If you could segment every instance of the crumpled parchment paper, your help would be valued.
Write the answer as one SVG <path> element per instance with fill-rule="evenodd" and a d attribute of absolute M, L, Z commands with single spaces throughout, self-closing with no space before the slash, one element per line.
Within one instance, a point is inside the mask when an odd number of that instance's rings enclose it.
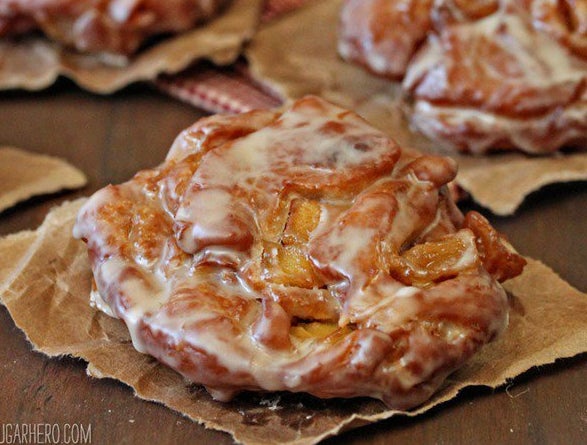
<path fill-rule="evenodd" d="M 39 154 L 12 147 L 0 147 L 0 212 L 18 203 L 34 196 L 53 193 L 61 190 L 81 188 L 88 182 L 84 173 L 60 158 Z"/>
<path fill-rule="evenodd" d="M 82 358 L 88 362 L 87 372 L 93 376 L 114 378 L 132 387 L 138 397 L 159 402 L 209 427 L 230 433 L 238 441 L 248 444 L 311 444 L 346 430 L 400 414 L 415 416 L 443 402 L 455 397 L 462 388 L 473 385 L 497 387 L 528 369 L 587 351 L 587 296 L 564 282 L 550 268 L 530 258 L 523 274 L 505 284 L 511 298 L 510 327 L 500 338 L 486 347 L 460 370 L 450 376 L 438 393 L 421 407 L 405 413 L 389 410 L 380 402 L 367 399 L 335 400 L 319 400 L 310 396 L 280 393 L 271 395 L 245 394 L 230 403 L 215 402 L 202 387 L 188 383 L 181 376 L 149 356 L 138 353 L 132 346 L 128 332 L 123 323 L 89 307 L 91 273 L 85 244 L 72 238 L 71 230 L 82 199 L 55 208 L 37 231 L 25 231 L 0 239 L 0 301 L 7 307 L 17 326 L 25 332 L 34 349 L 51 356 L 69 355 Z"/>

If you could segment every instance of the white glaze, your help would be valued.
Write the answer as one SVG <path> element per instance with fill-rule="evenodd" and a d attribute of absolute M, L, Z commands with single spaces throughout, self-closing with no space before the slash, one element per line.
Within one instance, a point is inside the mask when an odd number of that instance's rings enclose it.
<path fill-rule="evenodd" d="M 511 8 L 503 7 L 497 12 L 475 21 L 450 25 L 438 35 L 431 34 L 423 47 L 412 60 L 403 82 L 404 92 L 413 99 L 410 118 L 414 127 L 430 138 L 452 149 L 462 149 L 475 153 L 483 153 L 494 147 L 503 148 L 516 147 L 530 153 L 548 153 L 556 150 L 566 143 L 587 138 L 587 106 L 584 99 L 575 97 L 587 78 L 587 63 L 573 56 L 567 48 L 548 34 L 534 29 L 530 18 Z M 448 74 L 453 70 L 475 70 L 481 65 L 494 84 L 495 95 L 486 98 L 482 105 L 468 103 L 466 97 L 451 98 L 452 90 L 466 87 L 452 83 Z M 513 72 L 506 73 L 496 70 L 490 61 L 471 59 L 475 54 L 468 54 L 464 60 L 453 60 L 448 53 L 451 47 L 448 38 L 449 33 L 470 45 L 486 46 L 488 41 L 499 48 L 501 58 L 516 61 L 508 65 Z M 509 114 L 502 113 L 498 108 L 509 101 L 516 105 L 509 106 Z M 438 103 L 428 97 L 441 97 Z"/>
<path fill-rule="evenodd" d="M 424 318 L 436 299 L 468 299 L 465 281 L 447 285 L 438 297 L 419 287 L 406 285 L 392 278 L 382 264 L 376 263 L 380 270 L 374 275 L 372 259 L 397 254 L 404 245 L 438 225 L 438 188 L 432 182 L 424 181 L 408 168 L 403 174 L 395 166 L 397 146 L 357 117 L 317 99 L 306 99 L 268 126 L 206 153 L 182 195 L 176 215 L 166 206 L 165 188 L 156 193 L 142 187 L 139 179 L 100 191 L 85 204 L 78 217 L 73 235 L 87 239 L 94 256 L 94 275 L 104 303 L 127 324 L 136 349 L 151 354 L 193 380 L 206 385 L 215 397 L 226 401 L 238 388 L 307 391 L 323 396 L 367 395 L 391 401 L 392 393 L 398 406 L 409 401 L 392 392 L 396 387 L 409 388 L 429 378 L 442 365 L 442 358 L 430 361 L 420 375 L 385 362 L 384 353 L 394 347 L 390 334 L 406 328 L 413 319 Z M 325 185 L 320 191 L 326 193 L 318 227 L 311 233 L 306 248 L 308 257 L 332 294 L 340 303 L 339 326 L 350 331 L 334 345 L 317 338 L 295 337 L 289 330 L 291 318 L 271 296 L 271 290 L 249 280 L 248 272 L 258 270 L 265 233 L 260 234 L 259 227 L 270 224 L 272 209 L 304 194 L 304 188 L 288 193 L 289 181 L 307 181 L 306 173 Z M 159 253 L 150 262 L 123 255 L 111 240 L 119 235 L 117 225 L 109 223 L 108 205 L 123 198 L 140 208 L 160 209 L 162 226 L 176 230 L 171 237 L 151 233 Z M 235 216 L 247 215 L 254 241 L 247 249 L 235 248 L 229 240 L 205 244 L 231 228 Z M 489 291 L 469 299 L 487 298 L 498 307 L 496 314 L 482 313 L 478 317 L 496 317 L 495 326 L 503 326 L 506 299 L 502 291 L 493 288 L 491 278 L 482 272 L 476 288 Z M 185 363 L 195 359 L 180 354 L 186 346 L 213 358 L 224 371 L 222 377 L 196 362 L 190 367 Z M 361 182 L 362 191 L 331 185 L 364 171 L 374 172 L 372 179 Z M 468 251 L 455 263 L 468 274 L 481 268 L 475 252 Z M 439 164 L 433 175 L 451 180 L 455 173 L 453 163 Z M 187 222 L 210 231 L 197 234 L 204 246 L 191 242 Z M 459 350 L 470 340 L 463 335 L 450 334 L 450 347 Z M 309 378 L 323 369 L 337 369 L 322 383 L 312 383 Z M 377 381 L 355 377 L 370 368 Z M 326 130 L 333 123 L 342 124 L 343 132 Z M 470 230 L 457 232 L 474 244 Z M 479 309 L 474 303 L 464 311 L 468 314 Z M 152 342 L 152 336 L 165 338 L 164 344 Z M 276 334 L 282 341 L 274 342 L 271 336 Z M 181 154 L 190 155 L 184 144 Z M 349 361 L 340 367 L 341 356 Z M 136 178 L 154 177 L 146 173 Z M 182 162 L 177 157 L 168 162 Z"/>

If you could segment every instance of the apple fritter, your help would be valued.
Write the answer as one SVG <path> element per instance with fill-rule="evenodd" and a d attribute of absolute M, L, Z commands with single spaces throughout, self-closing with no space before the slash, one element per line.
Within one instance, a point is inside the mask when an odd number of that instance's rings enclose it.
<path fill-rule="evenodd" d="M 451 149 L 479 154 L 494 150 L 518 150 L 534 154 L 548 154 L 565 147 L 584 144 L 587 139 L 587 0 L 404 0 L 347 0 L 342 9 L 338 52 L 347 60 L 362 65 L 377 74 L 402 81 L 404 108 L 413 126 L 434 141 Z"/>
<path fill-rule="evenodd" d="M 456 174 L 456 164 L 451 159 L 405 152 L 392 140 L 353 113 L 312 96 L 298 100 L 285 112 L 258 111 L 236 116 L 212 116 L 197 122 L 178 137 L 164 163 L 154 169 L 142 171 L 127 183 L 105 187 L 90 198 L 78 215 L 73 234 L 87 243 L 96 286 L 95 303 L 102 310 L 125 321 L 137 350 L 150 354 L 196 383 L 204 385 L 217 400 L 228 400 L 241 391 L 303 391 L 323 398 L 367 396 L 380 399 L 393 408 L 409 408 L 424 402 L 450 374 L 507 326 L 509 300 L 499 282 L 519 274 L 525 263 L 479 213 L 463 216 L 450 199 L 446 185 Z"/>
<path fill-rule="evenodd" d="M 185 31 L 213 17 L 229 0 L 27 0 L 3 0 L 0 6 L 0 36 L 16 35 L 37 30 L 41 31 L 51 39 L 82 52 L 121 54 L 127 55 L 134 53 L 149 37 Z"/>

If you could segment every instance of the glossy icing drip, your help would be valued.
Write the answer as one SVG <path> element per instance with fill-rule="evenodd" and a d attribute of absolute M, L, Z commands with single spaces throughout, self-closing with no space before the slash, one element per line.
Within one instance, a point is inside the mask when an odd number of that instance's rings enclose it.
<path fill-rule="evenodd" d="M 376 74 L 402 80 L 403 106 L 414 128 L 438 143 L 450 149 L 480 154 L 496 149 L 509 150 L 514 149 L 536 154 L 548 154 L 565 146 L 584 145 L 587 137 L 587 3 L 582 1 L 522 0 L 404 0 L 400 1 L 374 0 L 346 0 L 342 8 L 338 48 L 345 60 L 363 65 Z"/>
<path fill-rule="evenodd" d="M 536 32 L 530 20 L 516 9 L 505 8 L 478 21 L 459 23 L 448 26 L 437 36 L 432 34 L 422 49 L 413 59 L 402 85 L 412 103 L 411 119 L 415 127 L 430 137 L 450 147 L 478 153 L 482 153 L 493 147 L 517 147 L 531 153 L 545 153 L 555 151 L 565 144 L 587 139 L 587 105 L 585 101 L 586 61 L 573 57 L 565 47 L 546 33 Z"/>
<path fill-rule="evenodd" d="M 462 227 L 462 216 L 448 200 L 443 187 L 457 173 L 453 162 L 444 158 L 402 156 L 399 146 L 355 115 L 312 96 L 298 101 L 284 114 L 266 113 L 204 119 L 181 134 L 164 164 L 155 169 L 141 172 L 125 184 L 107 187 L 94 195 L 81 210 L 73 234 L 87 242 L 101 302 L 128 325 L 135 348 L 158 358 L 193 381 L 204 384 L 217 399 L 227 400 L 236 392 L 249 389 L 305 391 L 323 397 L 364 395 L 379 398 L 392 406 L 407 407 L 426 399 L 443 378 L 506 325 L 508 304 L 503 290 L 483 267 L 473 228 Z"/>

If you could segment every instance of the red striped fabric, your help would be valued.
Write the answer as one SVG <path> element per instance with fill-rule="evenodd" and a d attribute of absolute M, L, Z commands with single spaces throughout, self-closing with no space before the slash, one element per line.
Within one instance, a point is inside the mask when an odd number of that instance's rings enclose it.
<path fill-rule="evenodd" d="M 212 113 L 237 113 L 249 111 L 253 109 L 265 109 L 277 107 L 282 103 L 281 99 L 255 83 L 247 73 L 245 69 L 238 67 L 244 63 L 240 62 L 231 68 L 220 68 L 204 64 L 200 64 L 188 70 L 177 75 L 160 77 L 156 83 L 157 87 L 171 96 Z"/>
<path fill-rule="evenodd" d="M 243 61 L 239 61 L 231 67 L 221 68 L 202 63 L 195 66 L 179 74 L 171 76 L 163 76 L 157 79 L 155 83 L 158 88 L 171 96 L 212 113 L 235 113 L 244 112 L 254 109 L 262 109 L 273 108 L 282 104 L 282 99 L 276 94 L 255 82 L 249 74 Z M 261 20 L 267 22 L 312 0 L 266 0 Z"/>

